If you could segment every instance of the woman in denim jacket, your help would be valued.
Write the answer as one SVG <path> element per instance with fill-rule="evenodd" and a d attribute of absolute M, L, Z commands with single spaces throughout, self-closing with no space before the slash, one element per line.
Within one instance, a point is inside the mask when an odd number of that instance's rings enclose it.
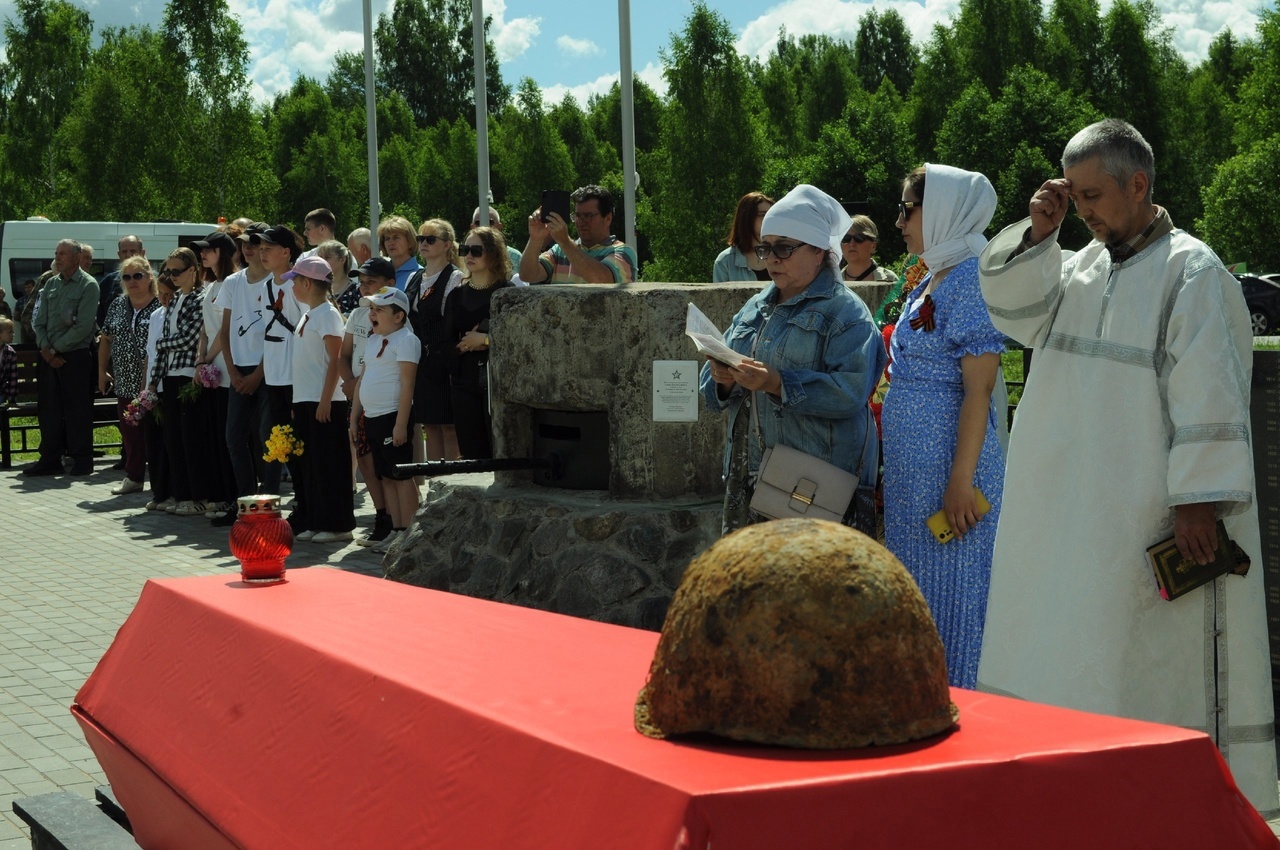
<path fill-rule="evenodd" d="M 878 449 L 867 401 L 886 362 L 886 353 L 872 316 L 864 303 L 838 280 L 839 241 L 851 222 L 837 201 L 810 185 L 796 187 L 769 210 L 762 225 L 763 241 L 755 250 L 766 262 L 772 282 L 745 304 L 724 334 L 727 346 L 749 358 L 736 368 L 709 359 L 701 371 L 701 390 L 711 410 L 729 410 L 724 466 L 726 482 L 724 533 L 762 519 L 748 508 L 764 449 L 780 444 L 802 451 L 851 472 L 861 471 L 862 484 L 874 486 L 878 471 Z"/>

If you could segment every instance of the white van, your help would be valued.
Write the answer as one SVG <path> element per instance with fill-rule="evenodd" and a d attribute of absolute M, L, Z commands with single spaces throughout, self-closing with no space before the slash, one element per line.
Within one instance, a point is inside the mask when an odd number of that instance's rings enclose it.
<path fill-rule="evenodd" d="M 156 222 L 73 222 L 51 221 L 42 217 L 35 217 L 24 221 L 6 221 L 0 224 L 0 284 L 6 291 L 11 307 L 22 293 L 25 281 L 34 279 L 51 267 L 55 246 L 61 239 L 68 238 L 91 245 L 95 251 L 90 272 L 97 279 L 116 269 L 118 244 L 121 238 L 131 235 L 139 237 L 153 266 L 158 266 L 172 250 L 203 238 L 217 228 L 215 224 Z"/>

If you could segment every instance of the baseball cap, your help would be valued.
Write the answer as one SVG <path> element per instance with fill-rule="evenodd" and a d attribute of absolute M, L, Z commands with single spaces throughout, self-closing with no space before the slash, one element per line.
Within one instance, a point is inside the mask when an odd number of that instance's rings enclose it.
<path fill-rule="evenodd" d="M 270 225 L 264 222 L 257 221 L 249 224 L 245 227 L 244 232 L 237 237 L 239 241 L 248 242 L 253 241 L 252 237 L 256 235 L 260 235 L 270 229 Z"/>
<path fill-rule="evenodd" d="M 197 251 L 207 249 L 216 249 L 228 252 L 235 251 L 235 246 L 233 240 L 227 233 L 220 231 L 215 231 L 204 238 L 204 239 L 193 242 L 191 247 Z"/>
<path fill-rule="evenodd" d="M 370 275 L 390 279 L 395 279 L 395 268 L 391 261 L 382 257 L 372 257 L 362 264 L 359 268 L 348 273 L 350 278 L 357 278 L 363 275 Z"/>
<path fill-rule="evenodd" d="M 255 243 L 264 243 L 274 245 L 281 245 L 286 247 L 295 246 L 297 242 L 296 234 L 288 228 L 281 226 L 273 226 L 258 234 L 251 240 Z"/>
<path fill-rule="evenodd" d="M 332 281 L 332 270 L 327 261 L 316 255 L 300 258 L 291 270 L 281 275 L 281 280 L 288 280 L 298 276 L 303 276 L 311 279 Z"/>
<path fill-rule="evenodd" d="M 371 296 L 361 297 L 361 306 L 397 306 L 407 313 L 409 308 L 408 296 L 402 291 L 393 287 L 383 287 Z"/>

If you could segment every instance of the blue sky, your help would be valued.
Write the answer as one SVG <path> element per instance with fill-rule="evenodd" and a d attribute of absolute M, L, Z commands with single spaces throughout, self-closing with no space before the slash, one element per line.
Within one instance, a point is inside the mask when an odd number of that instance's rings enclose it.
<path fill-rule="evenodd" d="M 491 32 L 506 81 L 512 85 L 529 75 L 543 88 L 548 102 L 559 101 L 567 91 L 584 101 L 589 94 L 605 91 L 617 77 L 619 56 L 617 3 L 558 0 L 485 0 L 484 11 L 495 19 Z M 240 19 L 251 49 L 251 71 L 255 98 L 263 101 L 289 86 L 300 73 L 324 79 L 338 50 L 363 50 L 361 0 L 227 0 L 232 13 Z M 709 5 L 727 18 L 742 54 L 761 56 L 768 53 L 783 24 L 791 34 L 820 33 L 852 39 L 862 15 L 874 5 L 864 0 L 710 0 Z M 1192 63 L 1202 61 L 1212 38 L 1227 26 L 1240 38 L 1253 36 L 1259 4 L 1228 0 L 1156 0 L 1179 51 Z M 648 83 L 663 91 L 659 50 L 669 43 L 671 33 L 680 29 L 691 8 L 690 0 L 632 0 L 633 67 Z M 164 0 L 71 0 L 89 12 L 97 29 L 134 24 L 158 25 L 164 8 Z M 944 23 L 958 10 L 959 0 L 877 0 L 873 8 L 898 10 L 918 43 L 924 43 L 934 23 Z M 0 19 L 14 15 L 14 0 L 0 0 Z M 372 0 L 374 17 L 390 8 L 391 0 Z M 1111 0 L 1102 0 L 1104 12 Z"/>

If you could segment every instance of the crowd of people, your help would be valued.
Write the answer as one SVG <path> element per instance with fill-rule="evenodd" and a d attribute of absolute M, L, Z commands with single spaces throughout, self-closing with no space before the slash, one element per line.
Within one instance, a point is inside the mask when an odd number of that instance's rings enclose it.
<path fill-rule="evenodd" d="M 612 235 L 613 199 L 607 189 L 586 185 L 572 194 L 576 239 L 559 213 L 530 215 L 531 240 L 523 253 L 506 245 L 498 212 L 492 208 L 483 227 L 478 208 L 461 244 L 451 222 L 429 218 L 416 227 L 402 216 L 388 216 L 375 231 L 360 227 L 338 242 L 336 216 L 322 207 L 306 215 L 301 234 L 287 226 L 240 219 L 169 253 L 156 271 L 139 237 L 126 235 L 118 244 L 119 267 L 98 282 L 87 271 L 93 248 L 67 238 L 57 244 L 51 270 L 27 287 L 18 317 L 28 317 L 41 360 L 38 373 L 40 458 L 22 471 L 25 476 L 89 474 L 93 469 L 92 414 L 94 391 L 117 400 L 124 478 L 111 492 L 121 496 L 151 488 L 146 509 L 207 518 L 216 526 L 234 523 L 237 497 L 279 492 L 286 477 L 292 481 L 295 502 L 288 518 L 298 539 L 337 544 L 353 539 L 355 473 L 362 475 L 375 510 L 372 526 L 357 542 L 383 552 L 406 529 L 419 503 L 419 483 L 398 468 L 413 461 L 491 458 L 493 451 L 487 380 L 491 297 L 502 288 L 536 283 L 634 280 L 636 253 Z"/>
<path fill-rule="evenodd" d="M 814 187 L 801 185 L 777 201 L 756 192 L 743 197 L 714 273 L 718 280 L 771 280 L 735 315 L 724 343 L 746 359 L 736 366 L 708 359 L 700 378 L 709 409 L 726 412 L 724 529 L 768 519 L 750 508 L 767 449 L 783 445 L 867 479 L 875 403 L 881 398 L 883 540 L 915 578 L 939 628 L 951 684 L 1057 705 L 1184 726 L 1209 733 L 1250 802 L 1268 818 L 1280 815 L 1262 576 L 1221 576 L 1173 602 L 1160 597 L 1146 549 L 1170 537 L 1188 563 L 1209 564 L 1228 534 L 1259 562 L 1260 548 L 1249 425 L 1252 334 L 1240 287 L 1209 248 L 1178 228 L 1152 199 L 1155 169 L 1151 148 L 1132 125 L 1110 118 L 1079 131 L 1063 151 L 1063 176 L 1046 181 L 1029 201 L 1029 215 L 989 241 L 984 235 L 996 208 L 996 192 L 984 175 L 930 162 L 903 177 L 897 223 L 910 253 L 881 331 L 869 310 L 839 284 L 879 279 L 875 226 Z M 1007 337 L 1036 352 L 1006 451 L 1000 361 Z M 1074 254 L 1057 245 L 1058 229 L 1072 203 L 1095 240 Z"/>

